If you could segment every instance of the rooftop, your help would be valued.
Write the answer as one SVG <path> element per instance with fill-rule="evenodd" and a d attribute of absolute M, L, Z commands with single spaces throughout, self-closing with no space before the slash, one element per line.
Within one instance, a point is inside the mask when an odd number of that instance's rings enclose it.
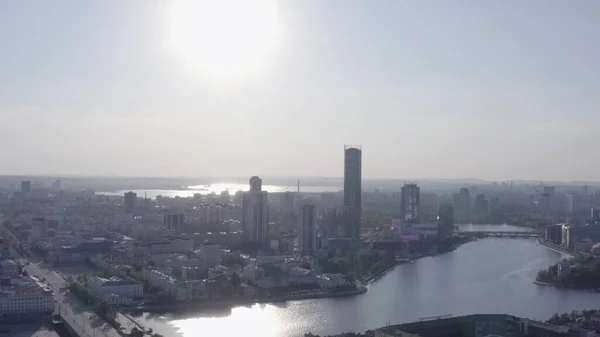
<path fill-rule="evenodd" d="M 112 276 L 109 279 L 97 277 L 101 286 L 113 286 L 128 285 L 132 285 L 139 284 L 139 282 L 131 278 L 127 277 Z"/>

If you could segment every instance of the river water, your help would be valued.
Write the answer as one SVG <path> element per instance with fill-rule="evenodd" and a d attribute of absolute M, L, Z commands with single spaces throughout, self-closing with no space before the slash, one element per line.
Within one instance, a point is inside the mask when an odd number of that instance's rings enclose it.
<path fill-rule="evenodd" d="M 420 259 L 411 264 L 400 265 L 379 280 L 371 284 L 367 293 L 352 297 L 293 301 L 282 303 L 249 305 L 221 311 L 201 311 L 196 313 L 155 315 L 145 314 L 138 317 L 141 323 L 168 337 L 224 336 L 247 336 L 276 337 L 301 336 L 309 331 L 323 335 L 352 331 L 363 331 L 380 327 L 385 325 L 411 321 L 424 317 L 450 314 L 455 315 L 478 313 L 506 313 L 537 319 L 546 319 L 556 312 L 563 312 L 600 307 L 600 295 L 583 291 L 557 289 L 533 284 L 537 271 L 567 257 L 539 245 L 535 239 L 513 238 L 487 238 L 468 243 L 449 253 Z M 465 225 L 460 230 L 525 230 L 517 227 L 485 225 Z"/>

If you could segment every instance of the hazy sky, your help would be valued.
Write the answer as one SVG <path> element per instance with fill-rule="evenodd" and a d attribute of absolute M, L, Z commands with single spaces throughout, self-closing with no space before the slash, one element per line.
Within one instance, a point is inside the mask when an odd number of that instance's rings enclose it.
<path fill-rule="evenodd" d="M 207 70 L 190 66 L 172 42 L 170 2 L 143 0 L 66 1 L 5 0 L 0 2 L 0 138 L 1 174 L 55 174 L 181 176 L 235 175 L 343 176 L 343 144 L 363 144 L 363 178 L 447 178 L 600 180 L 599 132 L 600 120 L 600 2 L 596 0 L 411 1 L 377 0 L 279 1 L 277 10 L 280 27 L 278 39 L 261 65 L 234 78 L 218 79 Z"/>

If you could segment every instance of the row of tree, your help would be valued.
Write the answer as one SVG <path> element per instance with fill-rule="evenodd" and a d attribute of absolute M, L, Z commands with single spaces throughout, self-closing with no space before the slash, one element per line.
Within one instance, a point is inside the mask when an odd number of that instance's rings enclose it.
<path fill-rule="evenodd" d="M 583 317 L 586 319 L 588 319 L 594 314 L 598 312 L 595 308 L 590 310 L 585 310 L 579 311 L 575 310 L 569 313 L 564 313 L 560 314 L 558 313 L 554 313 L 553 316 L 546 321 L 548 323 L 558 325 L 563 325 L 569 323 L 575 322 L 578 318 Z"/>
<path fill-rule="evenodd" d="M 547 269 L 539 271 L 536 278 L 537 281 L 557 284 L 566 287 L 582 289 L 596 289 L 600 288 L 600 262 L 592 262 L 588 264 L 578 263 L 576 258 L 570 262 L 575 264 L 570 268 L 569 272 L 559 276 L 558 273 L 558 264 L 554 264 Z"/>
<path fill-rule="evenodd" d="M 339 273 L 343 274 L 351 281 L 355 279 L 360 279 L 370 275 L 375 275 L 395 265 L 396 261 L 394 250 L 389 250 L 382 256 L 378 254 L 365 255 L 350 257 L 342 257 L 319 260 L 323 273 Z"/>

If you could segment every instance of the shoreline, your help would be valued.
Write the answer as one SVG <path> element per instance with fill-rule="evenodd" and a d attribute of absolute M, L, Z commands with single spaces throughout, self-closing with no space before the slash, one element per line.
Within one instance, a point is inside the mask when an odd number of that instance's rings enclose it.
<path fill-rule="evenodd" d="M 367 287 L 361 286 L 354 290 L 335 292 L 324 292 L 295 296 L 286 296 L 262 298 L 232 298 L 215 300 L 203 301 L 178 302 L 146 305 L 133 308 L 125 308 L 135 313 L 144 312 L 156 313 L 157 312 L 182 310 L 191 309 L 208 309 L 233 307 L 243 305 L 249 305 L 265 303 L 274 303 L 298 300 L 339 297 L 347 297 L 362 294 L 367 292 Z"/>
<path fill-rule="evenodd" d="M 549 249 L 562 254 L 570 256 L 572 258 L 574 258 L 576 255 L 574 253 L 567 251 L 560 247 L 550 244 L 546 242 L 542 238 L 538 238 L 538 244 L 539 244 Z"/>

